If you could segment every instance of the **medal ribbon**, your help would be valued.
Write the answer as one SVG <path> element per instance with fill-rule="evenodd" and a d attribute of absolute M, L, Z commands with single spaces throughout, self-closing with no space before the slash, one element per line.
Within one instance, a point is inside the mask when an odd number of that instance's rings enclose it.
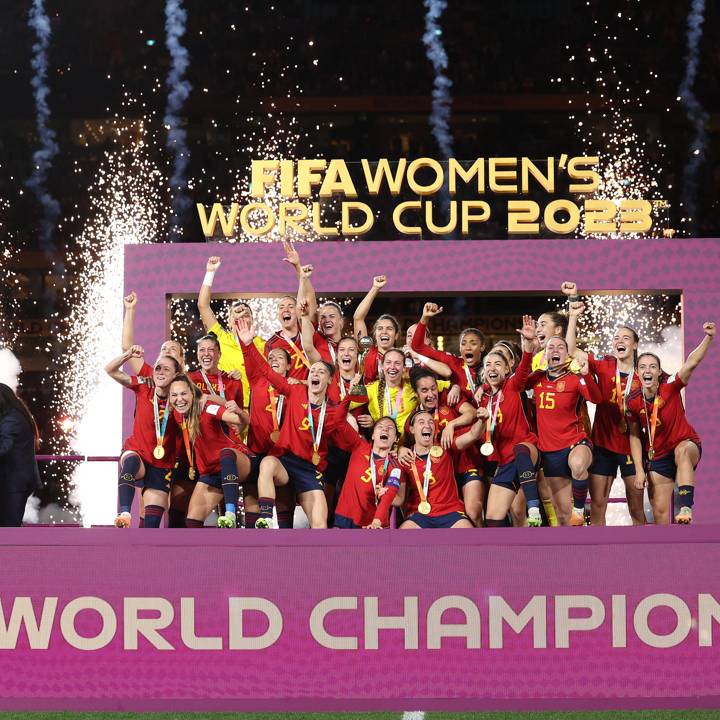
<path fill-rule="evenodd" d="M 403 386 L 398 387 L 394 405 L 394 409 L 391 399 L 389 389 L 386 384 L 384 397 L 385 403 L 385 412 L 394 420 L 396 420 L 400 411 L 404 410 Z"/>
<path fill-rule="evenodd" d="M 303 349 L 298 347 L 294 341 L 278 333 L 277 336 L 284 340 L 285 340 L 295 353 L 297 357 L 299 357 L 303 363 L 309 370 L 310 364 L 305 354 Z"/>
<path fill-rule="evenodd" d="M 377 484 L 377 473 L 376 462 L 373 453 L 371 449 L 370 466 L 371 476 L 373 487 L 373 494 L 376 506 L 378 503 L 378 492 L 379 488 Z M 384 479 L 387 472 L 389 461 L 389 454 L 384 461 L 382 472 L 380 475 L 381 484 Z"/>
<path fill-rule="evenodd" d="M 628 375 L 625 390 L 623 393 L 622 387 L 620 373 L 616 364 L 615 376 L 616 394 L 616 401 L 622 417 L 624 417 L 626 413 L 627 402 L 627 398 L 631 390 L 632 383 L 634 378 L 634 367 Z"/>
<path fill-rule="evenodd" d="M 218 380 L 217 384 L 218 392 L 219 396 L 224 400 L 226 399 L 224 389 L 224 383 L 222 377 L 222 372 L 218 370 Z M 201 374 L 206 385 L 208 390 L 209 394 L 214 394 L 214 390 L 212 385 L 208 377 L 203 369 L 200 369 Z"/>
<path fill-rule="evenodd" d="M 487 408 L 490 416 L 486 422 L 486 443 L 491 443 L 491 438 L 495 428 L 499 409 L 500 402 L 502 398 L 502 391 L 498 390 L 494 395 L 491 394 L 488 399 L 488 404 Z M 493 397 L 497 397 L 497 399 L 493 409 Z"/>
<path fill-rule="evenodd" d="M 318 453 L 318 450 L 323 430 L 327 404 L 327 400 L 325 399 L 322 404 L 319 415 L 317 434 L 315 431 L 314 421 L 312 415 L 312 407 L 310 402 L 308 400 L 308 419 L 312 436 L 314 453 Z"/>
<path fill-rule="evenodd" d="M 277 431 L 279 428 L 279 424 L 282 418 L 282 413 L 285 396 L 276 397 L 274 389 L 272 385 L 268 385 L 268 395 L 269 395 L 272 420 L 273 424 L 273 431 Z"/>
<path fill-rule="evenodd" d="M 349 391 L 351 382 L 352 382 L 352 378 L 348 380 L 348 388 L 345 387 L 345 378 L 339 375 L 339 385 L 340 397 L 343 401 L 347 395 Z"/>
<path fill-rule="evenodd" d="M 647 403 L 643 395 L 643 400 L 645 407 L 645 418 L 649 444 L 649 449 L 654 452 L 654 442 L 658 417 L 659 405 L 660 400 L 659 395 L 656 394 L 653 403 L 652 416 L 648 420 Z"/>
<path fill-rule="evenodd" d="M 467 379 L 468 385 L 473 395 L 475 394 L 477 387 L 475 382 L 473 379 L 472 374 L 469 367 L 467 363 L 464 363 L 463 366 L 465 374 Z"/>
<path fill-rule="evenodd" d="M 327 345 L 332 359 L 332 364 L 335 365 L 336 363 L 336 352 L 334 348 L 332 342 L 334 341 L 330 340 L 332 339 L 326 338 Z"/>
<path fill-rule="evenodd" d="M 162 447 L 165 433 L 169 416 L 169 402 L 166 401 L 163 416 L 162 425 L 161 427 L 159 416 L 159 409 L 157 391 L 155 390 L 153 397 L 154 423 L 156 436 L 156 443 L 158 447 Z"/>
<path fill-rule="evenodd" d="M 182 434 L 188 460 L 189 460 L 190 468 L 193 468 L 194 463 L 193 450 L 192 445 L 190 441 L 188 429 L 187 422 L 185 418 L 183 418 L 182 425 Z"/>
<path fill-rule="evenodd" d="M 416 462 L 413 462 L 411 469 L 420 497 L 420 502 L 427 502 L 427 492 L 429 485 L 431 456 L 428 454 L 424 471 L 423 484 L 420 483 Z"/>

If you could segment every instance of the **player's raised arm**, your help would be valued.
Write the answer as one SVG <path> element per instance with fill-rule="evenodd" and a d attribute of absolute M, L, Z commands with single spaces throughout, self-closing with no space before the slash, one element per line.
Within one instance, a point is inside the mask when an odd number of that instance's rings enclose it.
<path fill-rule="evenodd" d="M 364 337 L 368 335 L 366 320 L 367 316 L 370 311 L 373 302 L 381 290 L 387 283 L 387 277 L 384 275 L 374 276 L 372 286 L 355 311 L 353 317 L 353 331 L 356 338 Z"/>
<path fill-rule="evenodd" d="M 138 345 L 133 345 L 132 347 L 119 356 L 110 361 L 106 366 L 105 371 L 111 378 L 122 385 L 127 387 L 131 384 L 132 380 L 131 376 L 121 370 L 123 364 L 133 358 L 139 359 L 142 366 L 144 351 L 142 347 Z"/>
<path fill-rule="evenodd" d="M 705 356 L 713 340 L 716 329 L 714 322 L 706 322 L 703 326 L 703 330 L 705 334 L 701 342 L 688 356 L 685 362 L 679 371 L 678 376 L 684 384 L 687 384 L 693 372 Z"/>
<path fill-rule="evenodd" d="M 314 337 L 315 329 L 310 319 L 307 304 L 303 302 L 298 307 L 298 311 L 300 315 L 301 331 L 301 340 L 303 348 L 311 365 L 323 359 L 314 344 Z"/>
<path fill-rule="evenodd" d="M 206 267 L 206 273 L 198 295 L 198 308 L 203 326 L 207 332 L 218 321 L 210 306 L 211 296 L 211 290 L 215 274 L 221 263 L 220 257 L 213 256 L 208 259 Z"/>
<path fill-rule="evenodd" d="M 135 312 L 137 308 L 137 295 L 133 290 L 129 295 L 124 298 L 124 312 L 121 346 L 124 352 L 128 350 L 134 345 L 134 326 Z M 133 373 L 138 373 L 142 367 L 143 363 L 143 357 L 131 356 L 127 362 Z"/>

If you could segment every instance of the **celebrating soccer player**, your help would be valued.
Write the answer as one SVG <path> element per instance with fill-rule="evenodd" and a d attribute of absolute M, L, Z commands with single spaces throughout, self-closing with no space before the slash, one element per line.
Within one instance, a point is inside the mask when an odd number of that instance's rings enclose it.
<path fill-rule="evenodd" d="M 631 413 L 631 428 L 630 445 L 636 469 L 636 486 L 641 490 L 647 478 L 654 518 L 657 524 L 669 524 L 674 484 L 678 485 L 679 511 L 674 520 L 682 525 L 691 523 L 694 498 L 695 469 L 701 458 L 701 441 L 695 430 L 687 421 L 680 391 L 686 386 L 692 374 L 707 353 L 716 331 L 715 323 L 708 322 L 703 325 L 704 339 L 688 356 L 681 369 L 670 377 L 665 377 L 658 356 L 643 352 L 638 358 L 638 370 L 642 391 L 629 399 L 628 406 Z M 643 443 L 648 465 L 647 474 L 643 465 Z"/>
<path fill-rule="evenodd" d="M 611 486 L 619 469 L 626 488 L 627 503 L 633 524 L 645 524 L 642 486 L 638 489 L 635 484 L 636 476 L 635 466 L 631 458 L 627 419 L 628 409 L 628 397 L 640 389 L 640 381 L 635 371 L 635 365 L 639 338 L 632 328 L 625 326 L 618 326 L 612 341 L 612 356 L 596 357 L 591 353 L 585 354 L 575 348 L 577 319 L 584 310 L 583 302 L 571 302 L 567 338 L 569 353 L 580 359 L 587 357 L 589 370 L 596 375 L 602 395 L 602 401 L 596 407 L 591 436 L 593 447 L 593 463 L 590 469 L 589 486 L 591 501 L 591 524 L 604 525 Z"/>
<path fill-rule="evenodd" d="M 170 386 L 170 404 L 175 413 L 175 419 L 181 430 L 184 451 L 189 465 L 190 478 L 197 481 L 190 499 L 185 526 L 193 528 L 201 527 L 214 508 L 224 499 L 225 513 L 218 518 L 218 528 L 236 528 L 236 517 L 240 483 L 247 477 L 250 467 L 247 455 L 247 449 L 237 436 L 245 422 L 238 413 L 229 411 L 213 401 L 209 395 L 203 394 L 188 375 L 179 375 L 174 378 Z M 222 423 L 233 426 L 236 430 L 235 437 L 231 439 L 224 431 Z"/>
<path fill-rule="evenodd" d="M 132 435 L 124 443 L 120 463 L 118 482 L 119 511 L 115 521 L 116 526 L 122 528 L 130 527 L 131 511 L 136 485 L 142 488 L 145 514 L 145 527 L 157 528 L 168 505 L 172 471 L 178 455 L 180 438 L 179 429 L 168 404 L 168 389 L 173 379 L 182 369 L 174 357 L 162 354 L 153 367 L 152 386 L 141 377 L 128 375 L 119 368 L 132 358 L 142 361 L 145 351 L 139 346 L 135 345 L 107 365 L 105 370 L 111 378 L 134 392 L 136 396 L 136 405 Z"/>
<path fill-rule="evenodd" d="M 585 428 L 582 413 L 583 399 L 598 403 L 602 400 L 601 392 L 588 368 L 587 361 L 580 367 L 580 376 L 570 372 L 568 368 L 571 360 L 565 340 L 557 335 L 546 341 L 545 350 L 547 369 L 534 372 L 528 378 L 525 388 L 533 390 L 535 400 L 539 447 L 542 453 L 542 466 L 545 477 L 552 491 L 554 504 L 560 525 L 583 525 L 588 483 L 588 470 L 592 462 L 591 443 Z"/>

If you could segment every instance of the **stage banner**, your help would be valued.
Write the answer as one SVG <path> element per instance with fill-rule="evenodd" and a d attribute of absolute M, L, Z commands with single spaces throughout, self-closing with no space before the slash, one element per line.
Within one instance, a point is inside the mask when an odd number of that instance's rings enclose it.
<path fill-rule="evenodd" d="M 720 704 L 720 572 L 720 528 L 715 526 L 675 527 L 583 528 L 452 531 L 256 531 L 68 529 L 5 530 L 1 531 L 0 710 L 96 710 L 135 711 L 444 709 L 449 710 L 703 706 Z"/>

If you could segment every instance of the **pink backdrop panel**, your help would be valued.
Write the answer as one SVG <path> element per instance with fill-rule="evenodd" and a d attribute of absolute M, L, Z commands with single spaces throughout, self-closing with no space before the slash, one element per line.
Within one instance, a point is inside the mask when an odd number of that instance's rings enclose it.
<path fill-rule="evenodd" d="M 313 283 L 320 294 L 366 293 L 372 276 L 384 271 L 391 276 L 388 291 L 430 297 L 435 293 L 538 292 L 557 294 L 563 280 L 574 279 L 582 291 L 621 290 L 670 290 L 682 292 L 685 351 L 695 346 L 702 337 L 701 325 L 707 320 L 716 320 L 720 302 L 720 243 L 715 239 L 656 239 L 640 241 L 616 240 L 440 241 L 337 242 L 331 241 L 299 245 L 303 261 L 314 264 Z M 218 253 L 223 260 L 212 287 L 215 293 L 280 294 L 296 292 L 296 276 L 282 260 L 284 250 L 276 243 L 246 244 L 174 244 L 128 245 L 125 250 L 125 291 L 137 290 L 140 300 L 136 323 L 136 342 L 147 348 L 157 348 L 167 336 L 167 296 L 198 292 L 204 276 L 207 257 Z M 720 419 L 716 408 L 720 407 L 720 355 L 714 347 L 694 376 L 686 396 L 688 415 L 704 442 L 702 461 L 699 466 L 695 517 L 697 522 L 710 522 L 720 501 L 720 458 L 714 440 L 720 432 Z M 131 393 L 124 394 L 124 430 L 129 432 L 133 409 Z"/>
<path fill-rule="evenodd" d="M 584 709 L 720 706 L 720 606 L 715 605 L 715 619 L 699 610 L 702 595 L 706 604 L 720 602 L 720 575 L 716 571 L 720 542 L 719 525 L 690 527 L 521 529 L 472 532 L 445 530 L 422 533 L 345 531 L 209 532 L 49 528 L 0 530 L 2 624 L 0 632 L 0 710 L 212 711 L 401 710 Z M 262 649 L 230 648 L 230 598 L 259 598 L 274 604 L 283 624 L 273 643 Z M 472 603 L 480 614 L 469 639 L 448 636 L 433 648 L 427 611 L 438 599 L 450 596 Z M 490 634 L 493 596 L 519 613 L 535 596 L 543 604 L 534 625 L 515 633 L 505 624 L 502 647 L 491 647 Z M 377 615 L 402 615 L 407 602 L 417 604 L 407 615 L 417 622 L 416 643 L 400 630 L 380 630 L 375 650 L 367 633 L 372 624 L 366 598 L 377 598 Z M 557 609 L 564 596 L 575 596 L 574 602 L 597 605 L 591 630 L 570 632 L 566 648 L 555 633 L 568 625 Z M 321 625 L 328 634 L 354 639 L 356 648 L 330 649 L 311 628 L 312 611 L 329 598 L 348 598 L 356 607 L 326 614 Z M 163 614 L 154 644 L 133 630 L 133 617 L 158 618 Z M 243 631 L 246 636 L 260 636 L 269 626 L 263 615 L 253 611 L 244 616 Z M 451 608 L 442 616 L 445 624 L 466 622 L 461 612 Z M 215 647 L 193 647 L 192 637 L 215 638 Z M 101 639 L 94 647 L 78 647 L 79 637 Z M 568 617 L 589 617 L 589 609 L 578 607 Z M 657 607 L 643 620 L 642 602 Z M 33 622 L 45 628 L 26 634 Z M 679 628 L 669 646 L 659 646 Z M 679 615 L 662 605 L 669 603 L 680 609 Z M 133 599 L 146 609 L 133 612 Z M 24 622 L 17 621 L 24 604 Z"/>

